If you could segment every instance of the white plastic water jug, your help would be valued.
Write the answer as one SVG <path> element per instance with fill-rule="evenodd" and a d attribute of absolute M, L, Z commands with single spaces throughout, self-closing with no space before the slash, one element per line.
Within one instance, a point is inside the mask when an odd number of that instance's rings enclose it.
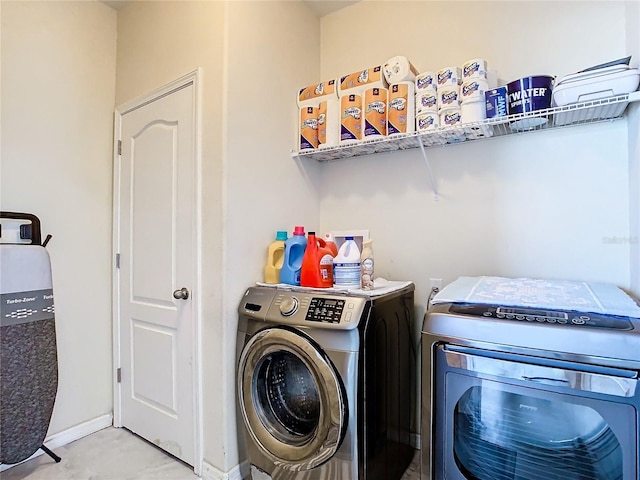
<path fill-rule="evenodd" d="M 346 236 L 344 242 L 339 249 L 338 254 L 334 259 L 334 287 L 348 289 L 356 289 L 360 288 L 361 284 L 360 255 L 360 251 L 352 236 Z"/>

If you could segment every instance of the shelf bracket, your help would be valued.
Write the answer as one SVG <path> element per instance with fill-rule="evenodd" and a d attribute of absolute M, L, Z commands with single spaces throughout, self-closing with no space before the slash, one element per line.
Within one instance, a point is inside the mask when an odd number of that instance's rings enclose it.
<path fill-rule="evenodd" d="M 434 194 L 434 201 L 439 201 L 439 196 L 436 183 L 430 164 L 429 160 L 427 156 L 425 148 L 419 135 L 416 137 L 426 165 L 429 178 Z"/>

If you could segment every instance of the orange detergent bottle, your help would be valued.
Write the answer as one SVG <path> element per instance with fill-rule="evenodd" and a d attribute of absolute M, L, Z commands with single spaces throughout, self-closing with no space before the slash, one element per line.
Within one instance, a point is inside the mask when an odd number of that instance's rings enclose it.
<path fill-rule="evenodd" d="M 325 288 L 329 288 L 333 286 L 333 256 L 331 250 L 328 249 L 324 240 L 315 236 L 315 232 L 308 232 L 307 244 L 302 263 L 300 281 L 300 285 L 306 287 Z"/>
<path fill-rule="evenodd" d="M 326 244 L 326 248 L 328 248 L 331 252 L 334 258 L 338 255 L 338 249 L 336 244 L 335 244 L 333 235 L 330 233 L 325 233 L 324 238 Z"/>

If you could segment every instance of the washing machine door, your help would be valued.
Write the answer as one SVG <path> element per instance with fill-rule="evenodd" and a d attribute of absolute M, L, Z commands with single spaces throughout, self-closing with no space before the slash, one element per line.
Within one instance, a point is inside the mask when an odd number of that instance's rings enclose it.
<path fill-rule="evenodd" d="M 348 418 L 346 396 L 342 382 L 332 362 L 317 344 L 303 332 L 286 326 L 264 328 L 252 336 L 245 346 L 240 357 L 238 376 L 238 389 L 240 409 L 248 432 L 253 441 L 274 464 L 288 470 L 299 471 L 313 469 L 330 459 L 337 451 L 344 437 Z"/>

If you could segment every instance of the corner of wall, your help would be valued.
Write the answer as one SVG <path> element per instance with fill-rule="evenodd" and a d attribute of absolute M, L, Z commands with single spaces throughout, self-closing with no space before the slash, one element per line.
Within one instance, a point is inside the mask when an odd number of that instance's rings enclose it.
<path fill-rule="evenodd" d="M 628 118 L 629 179 L 630 205 L 630 222 L 629 226 L 630 244 L 630 289 L 635 296 L 640 298 L 640 102 L 636 102 L 629 107 Z M 626 34 L 627 54 L 632 56 L 632 66 L 640 67 L 640 3 L 636 1 L 627 1 L 625 5 L 626 9 Z"/>
<path fill-rule="evenodd" d="M 630 289 L 636 297 L 640 298 L 640 102 L 637 102 L 629 108 L 628 118 L 629 148 L 629 181 L 630 223 L 629 227 L 630 235 L 629 241 L 630 247 Z"/>

